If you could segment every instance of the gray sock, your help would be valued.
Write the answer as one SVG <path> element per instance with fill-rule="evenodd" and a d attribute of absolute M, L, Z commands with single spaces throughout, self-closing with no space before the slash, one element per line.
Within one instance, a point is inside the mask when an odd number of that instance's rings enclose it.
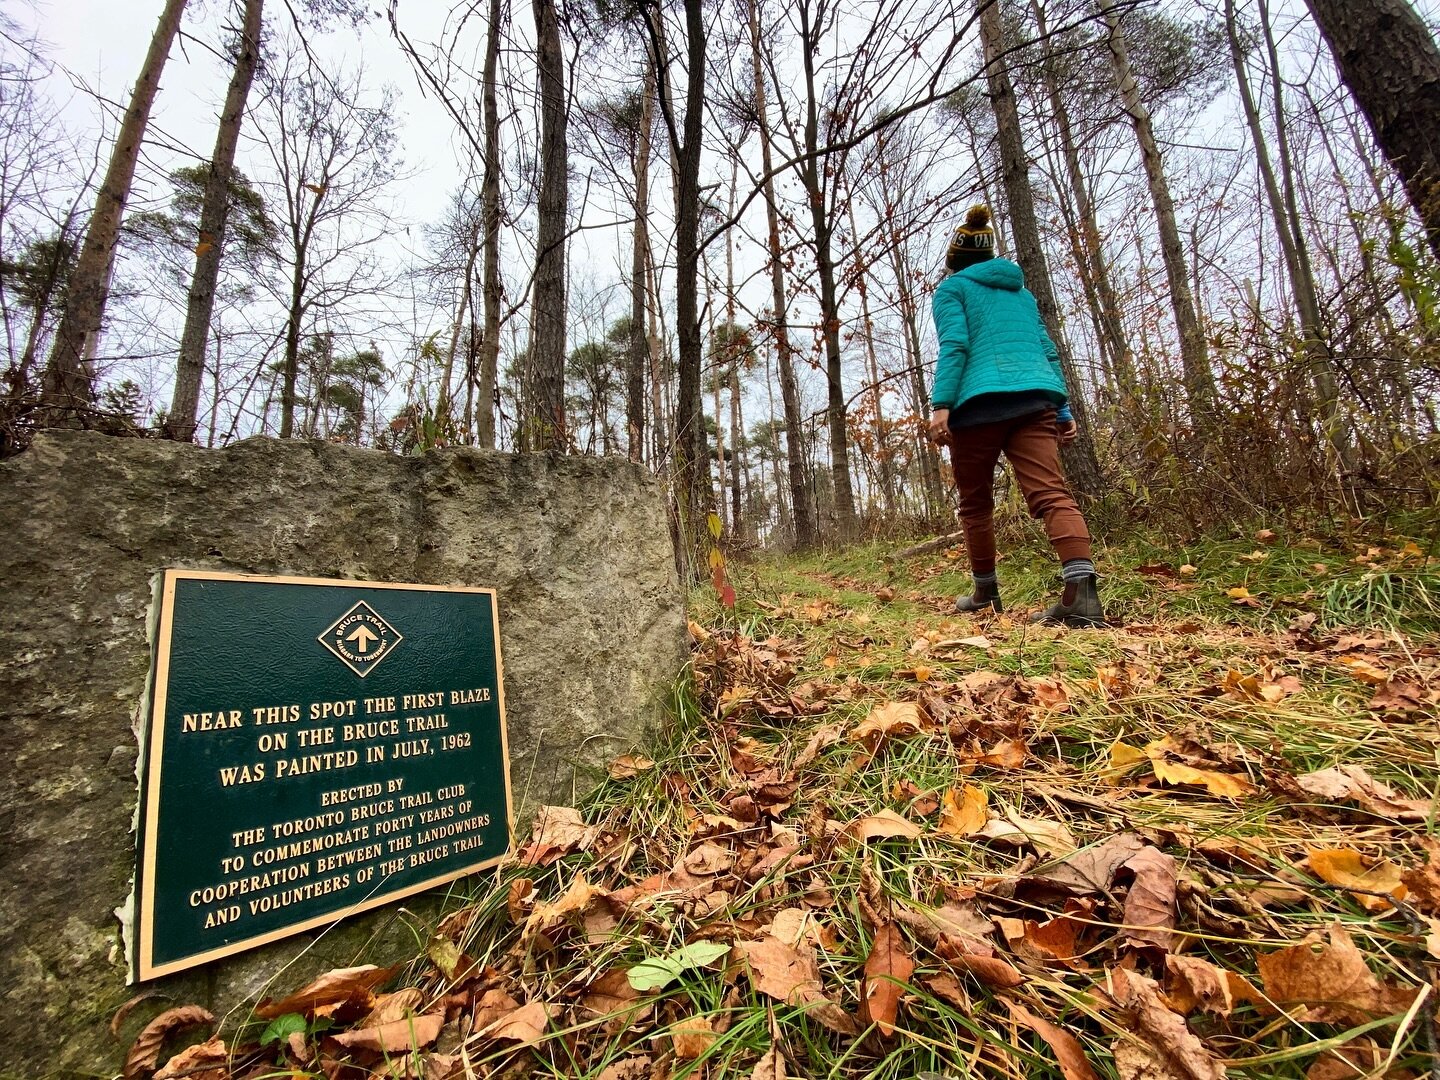
<path fill-rule="evenodd" d="M 972 573 L 972 578 L 974 583 L 977 588 L 988 587 L 995 587 L 998 583 L 997 572 L 993 571 L 987 574 L 978 574 Z"/>
<path fill-rule="evenodd" d="M 1066 561 L 1062 568 L 1062 578 L 1066 583 L 1082 580 L 1086 577 L 1096 576 L 1096 570 L 1092 559 L 1079 558 Z"/>

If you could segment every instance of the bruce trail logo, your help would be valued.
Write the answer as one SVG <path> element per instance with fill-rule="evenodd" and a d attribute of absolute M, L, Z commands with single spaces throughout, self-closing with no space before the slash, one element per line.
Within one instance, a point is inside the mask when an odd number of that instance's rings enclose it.
<path fill-rule="evenodd" d="M 362 601 L 358 603 L 320 635 L 318 640 L 353 671 L 363 678 L 403 640 L 403 636 L 366 603 Z"/>

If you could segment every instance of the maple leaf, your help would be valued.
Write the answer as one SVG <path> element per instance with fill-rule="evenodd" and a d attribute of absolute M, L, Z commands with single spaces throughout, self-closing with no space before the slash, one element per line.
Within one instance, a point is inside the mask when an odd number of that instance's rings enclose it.
<path fill-rule="evenodd" d="M 1331 926 L 1325 938 L 1314 932 L 1295 945 L 1258 956 L 1257 963 L 1264 992 L 1277 1006 L 1302 1006 L 1297 1018 L 1304 1022 L 1362 1024 L 1374 1019 L 1405 1013 L 1421 990 L 1383 983 L 1372 974 L 1358 948 L 1344 928 L 1337 924 Z"/>

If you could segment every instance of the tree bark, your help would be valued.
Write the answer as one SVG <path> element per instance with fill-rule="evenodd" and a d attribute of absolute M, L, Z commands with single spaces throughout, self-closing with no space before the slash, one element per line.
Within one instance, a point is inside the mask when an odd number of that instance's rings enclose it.
<path fill-rule="evenodd" d="M 1078 430 L 1077 438 L 1061 449 L 1067 477 L 1077 491 L 1092 498 L 1103 494 L 1103 480 L 1098 465 L 1081 384 L 1061 328 L 1058 309 L 1041 240 L 1028 175 L 1029 159 L 1026 153 L 1014 89 L 1003 56 L 1003 31 L 999 4 L 981 0 L 980 24 L 989 92 L 996 117 L 1003 178 L 1017 260 L 1023 270 L 1027 286 L 1036 299 L 1040 315 L 1057 349 Z"/>
<path fill-rule="evenodd" d="M 788 480 L 790 490 L 795 544 L 802 549 L 813 547 L 818 540 L 815 520 L 807 484 L 798 388 L 795 377 L 793 354 L 788 332 L 786 290 L 777 201 L 773 178 L 772 140 L 767 116 L 764 74 L 761 57 L 757 0 L 750 0 L 749 15 L 756 108 L 761 147 L 767 222 L 767 238 L 772 291 L 773 325 L 785 422 Z"/>
<path fill-rule="evenodd" d="M 1115 0 L 1096 0 L 1109 29 L 1107 42 L 1117 91 L 1136 135 L 1156 216 L 1162 254 L 1179 338 L 1183 375 L 1192 416 L 1201 426 L 1207 425 L 1213 417 L 1215 406 L 1215 386 L 1206 344 L 1188 279 L 1184 248 L 1179 234 L 1174 207 L 1149 112 L 1143 102 L 1129 61 L 1128 50 Z"/>
<path fill-rule="evenodd" d="M 499 267 L 501 216 L 500 193 L 500 143 L 498 110 L 496 93 L 501 30 L 501 0 L 490 0 L 486 55 L 482 76 L 482 104 L 485 142 L 481 200 L 483 243 L 483 284 L 484 321 L 478 360 L 478 383 L 475 419 L 477 445 L 492 450 L 496 443 L 494 404 L 498 374 L 499 340 L 502 293 Z"/>
<path fill-rule="evenodd" d="M 230 202 L 229 188 L 243 116 L 259 58 L 263 0 L 244 0 L 244 15 L 240 39 L 207 176 L 200 217 L 196 261 L 188 297 L 187 315 L 181 337 L 175 387 L 164 433 L 167 438 L 190 442 L 194 438 L 206 348 L 222 257 Z"/>
<path fill-rule="evenodd" d="M 108 295 L 111 272 L 122 221 L 151 112 L 171 46 L 178 31 L 186 0 L 166 0 L 116 139 L 75 270 L 72 275 L 49 360 L 42 381 L 42 400 L 61 411 L 58 418 L 76 419 L 72 410 L 88 408 L 94 399 L 95 371 L 88 361 L 101 330 Z"/>
<path fill-rule="evenodd" d="M 1333 53 L 1340 74 L 1367 119 L 1377 143 L 1402 180 L 1411 203 L 1423 223 L 1433 252 L 1440 259 L 1440 50 L 1423 22 L 1406 0 L 1307 0 L 1308 7 Z"/>
<path fill-rule="evenodd" d="M 626 402 L 630 460 L 638 462 L 643 458 L 645 426 L 645 374 L 649 353 L 646 319 L 646 270 L 649 247 L 648 230 L 649 197 L 648 176 L 653 118 L 655 69 L 653 60 L 648 52 L 641 84 L 642 103 L 633 162 L 634 183 L 631 276 L 631 322 L 626 374 Z"/>
<path fill-rule="evenodd" d="M 521 426 L 521 447 L 530 450 L 564 449 L 567 439 L 564 406 L 564 374 L 566 354 L 566 246 L 568 174 L 566 89 L 556 0 L 534 0 L 533 6 L 537 35 L 541 112 L 541 170 L 536 241 L 536 268 L 533 282 L 531 327 L 527 361 L 530 374 Z"/>
<path fill-rule="evenodd" d="M 856 516 L 850 473 L 837 288 L 832 248 L 834 200 L 826 196 L 831 182 L 819 151 L 818 113 L 820 105 L 815 76 L 818 27 L 811 24 L 810 0 L 800 0 L 798 8 L 803 46 L 802 58 L 806 98 L 804 133 L 806 157 L 797 169 L 809 203 L 820 295 L 822 331 L 826 354 L 827 394 L 827 417 L 837 528 L 842 540 L 855 534 Z"/>

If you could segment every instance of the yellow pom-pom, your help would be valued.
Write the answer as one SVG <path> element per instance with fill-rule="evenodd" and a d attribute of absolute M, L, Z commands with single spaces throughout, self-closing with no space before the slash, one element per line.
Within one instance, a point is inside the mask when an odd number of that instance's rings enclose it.
<path fill-rule="evenodd" d="M 990 211 L 984 204 L 978 204 L 971 207 L 967 213 L 965 221 L 966 228 L 972 230 L 979 230 L 985 228 L 990 220 Z"/>

